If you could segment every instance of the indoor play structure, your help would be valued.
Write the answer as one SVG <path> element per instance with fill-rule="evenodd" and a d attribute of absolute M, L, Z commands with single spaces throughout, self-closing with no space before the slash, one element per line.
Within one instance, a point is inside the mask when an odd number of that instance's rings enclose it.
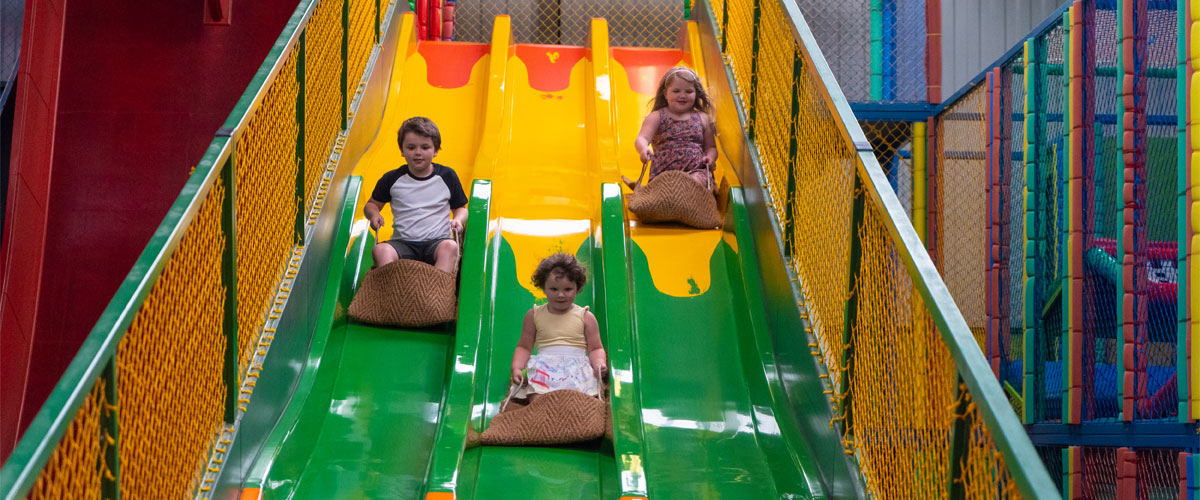
<path fill-rule="evenodd" d="M 1147 182 L 1142 134 L 1160 122 L 1136 101 L 1126 117 L 1085 104 L 1107 70 L 1114 85 L 1125 60 L 1100 68 L 1084 34 L 1104 2 L 1076 2 L 1022 47 L 1020 68 L 999 65 L 935 110 L 881 162 L 800 11 L 790 0 L 690 1 L 669 27 L 674 47 L 622 46 L 650 29 L 615 6 L 603 17 L 565 10 L 552 29 L 571 44 L 524 43 L 547 26 L 509 15 L 488 15 L 487 41 L 452 41 L 474 14 L 465 3 L 304 0 L 62 379 L 0 472 L 2 498 L 423 498 L 428 500 L 518 498 L 1080 498 L 1099 461 L 1086 458 L 1098 446 L 1060 428 L 1105 416 L 1115 425 L 1155 425 L 1173 439 L 1195 430 L 1194 341 L 1166 343 L 1168 327 L 1191 324 L 1180 271 L 1191 249 L 1147 228 L 1147 217 L 1121 196 L 1163 196 L 1186 213 L 1192 192 Z M 371 184 L 403 162 L 394 137 L 401 121 L 414 115 L 432 118 L 444 138 L 437 162 L 453 167 L 470 195 L 456 323 L 412 331 L 359 324 L 345 316 L 377 239 L 360 214 Z M 544 298 L 528 279 L 538 260 L 556 251 L 574 252 L 590 276 L 577 301 L 595 312 L 610 359 L 613 438 L 567 447 L 472 447 L 468 435 L 487 426 L 508 391 L 508 364 L 526 310 Z M 642 224 L 627 209 L 621 174 L 636 178 L 642 166 L 632 144 L 662 73 L 678 64 L 695 69 L 715 102 L 720 154 L 715 175 L 734 186 L 721 229 Z M 1124 498 L 1197 498 L 1195 441 L 1141 451 L 1133 444 L 1114 449 L 1112 488 Z M 1111 177 L 1127 184 L 1086 199 L 1113 205 L 1101 221 L 1082 221 L 1084 184 Z M 913 87 L 879 78 L 871 95 Z M 906 204 L 895 194 L 902 175 L 911 183 Z M 1130 70 L 1124 84 L 1136 90 L 1144 70 Z M 1093 123 L 1130 127 L 1107 136 Z"/>

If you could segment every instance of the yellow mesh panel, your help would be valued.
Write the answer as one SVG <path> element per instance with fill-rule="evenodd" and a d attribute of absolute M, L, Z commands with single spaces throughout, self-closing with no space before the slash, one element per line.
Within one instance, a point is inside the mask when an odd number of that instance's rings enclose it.
<path fill-rule="evenodd" d="M 239 373 L 244 373 L 266 318 L 279 315 L 271 295 L 290 257 L 294 241 L 296 154 L 296 135 L 295 104 L 297 97 L 297 88 L 295 75 L 297 52 L 293 51 L 283 66 L 280 77 L 275 79 L 256 112 L 238 139 L 235 154 L 237 181 L 237 230 L 238 240 L 237 283 L 239 339 Z"/>
<path fill-rule="evenodd" d="M 761 163 L 770 188 L 769 196 L 781 225 L 786 226 L 790 214 L 786 212 L 788 178 L 791 160 L 790 155 L 791 109 L 794 65 L 795 43 L 781 7 L 777 2 L 762 2 L 760 33 L 760 58 L 758 63 L 757 96 L 758 117 L 755 128 L 755 137 Z"/>
<path fill-rule="evenodd" d="M 726 62 L 732 69 L 736 82 L 738 94 L 747 116 L 751 114 L 751 103 L 749 97 L 754 90 L 752 84 L 753 32 L 753 0 L 728 0 L 728 22 L 726 38 L 727 42 L 726 53 Z"/>
<path fill-rule="evenodd" d="M 854 350 L 850 398 L 853 410 L 851 431 L 868 492 L 875 498 L 942 498 L 947 484 L 955 375 L 954 363 L 933 324 L 919 295 L 914 292 L 911 281 L 874 205 L 867 202 L 860 232 L 862 254 L 861 267 L 855 289 L 858 302 L 858 313 L 853 334 Z"/>
<path fill-rule="evenodd" d="M 222 330 L 225 289 L 221 281 L 221 265 L 225 240 L 221 230 L 221 209 L 225 194 L 219 179 L 205 200 L 118 346 L 117 361 L 119 403 L 121 495 L 125 498 L 183 498 L 195 489 L 207 458 L 208 450 L 221 431 L 226 391 L 223 375 L 223 367 L 226 338 Z"/>
<path fill-rule="evenodd" d="M 792 263 L 803 291 L 808 315 L 831 379 L 832 387 L 838 387 L 842 377 L 841 357 L 843 352 L 844 308 L 846 303 L 847 267 L 849 252 L 853 182 L 858 157 L 839 132 L 823 96 L 820 83 L 809 64 L 804 64 L 796 86 L 796 98 L 800 104 L 795 124 L 798 147 L 794 162 L 796 191 L 789 208 L 794 231 L 783 237 L 792 239 Z"/>
<path fill-rule="evenodd" d="M 987 165 L 986 161 L 987 131 L 986 114 L 987 94 L 985 85 L 979 85 L 941 116 L 937 126 L 938 172 L 936 205 L 938 254 L 935 262 L 967 323 L 973 330 L 986 328 L 985 274 L 987 213 L 986 198 Z"/>
<path fill-rule="evenodd" d="M 375 10 L 375 0 L 343 0 L 349 2 L 348 53 L 347 63 L 348 67 L 347 78 L 348 91 L 347 95 L 351 100 L 356 93 L 375 42 L 374 22 Z"/>
<path fill-rule="evenodd" d="M 104 473 L 103 455 L 108 446 L 107 441 L 102 441 L 101 417 L 105 407 L 105 380 L 101 379 L 96 382 L 87 398 L 82 404 L 63 437 L 52 454 L 27 496 L 30 500 L 53 499 L 99 499 L 101 495 L 102 477 Z"/>
<path fill-rule="evenodd" d="M 967 498 L 992 499 L 1015 499 L 1021 497 L 1000 453 L 997 449 L 975 403 L 971 401 L 971 395 L 964 390 L 963 395 L 967 403 L 967 411 L 964 417 L 970 419 L 971 425 L 966 453 L 962 456 L 962 481 Z"/>
<path fill-rule="evenodd" d="M 342 98 L 340 90 L 341 54 L 341 22 L 342 4 L 340 0 L 326 0 L 319 3 L 306 29 L 305 78 L 305 147 L 306 169 L 305 174 L 306 212 L 311 209 L 313 200 L 319 186 L 325 163 L 332 150 L 340 130 Z"/>

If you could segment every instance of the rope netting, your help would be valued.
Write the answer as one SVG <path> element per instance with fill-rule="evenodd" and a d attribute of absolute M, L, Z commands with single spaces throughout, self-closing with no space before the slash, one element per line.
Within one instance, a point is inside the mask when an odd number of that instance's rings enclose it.
<path fill-rule="evenodd" d="M 101 378 L 94 385 L 66 431 L 59 445 L 51 455 L 44 470 L 48 472 L 40 475 L 27 496 L 28 500 L 75 499 L 101 499 L 102 478 L 108 473 L 103 458 L 106 448 L 112 445 L 106 438 L 101 423 L 102 412 L 114 412 L 116 408 L 108 408 L 105 399 L 105 381 Z"/>
<path fill-rule="evenodd" d="M 902 262 L 877 210 L 867 203 L 859 235 L 862 251 L 861 267 L 853 291 L 859 308 L 852 336 L 851 379 L 848 397 L 852 414 L 845 420 L 869 494 L 877 498 L 942 498 L 952 470 L 951 430 L 963 418 L 966 445 L 960 456 L 961 481 L 968 498 L 994 498 L 999 491 L 1005 498 L 1016 495 L 1015 486 L 968 391 L 957 387 L 955 364 Z M 956 406 L 967 410 L 956 414 Z"/>
<path fill-rule="evenodd" d="M 340 0 L 319 3 L 305 31 L 304 107 L 305 106 L 304 124 L 305 192 L 307 196 L 305 211 L 310 210 L 314 196 L 321 181 L 323 162 L 333 150 L 340 127 L 342 104 L 342 95 L 340 91 L 341 51 L 341 25 L 342 5 Z"/>
<path fill-rule="evenodd" d="M 298 91 L 295 78 L 277 78 L 265 94 L 260 107 L 242 133 L 235 149 L 237 181 L 237 233 L 240 237 L 238 242 L 237 279 L 239 350 L 239 373 L 245 373 L 263 327 L 269 316 L 279 317 L 272 301 L 274 289 L 282 276 L 292 251 L 296 208 L 295 178 L 297 166 L 295 105 Z M 283 66 L 281 75 L 295 75 L 297 51 L 293 51 Z"/>
<path fill-rule="evenodd" d="M 126 498 L 182 498 L 195 490 L 210 448 L 222 431 L 225 406 L 226 384 L 223 376 L 226 339 L 223 331 L 225 288 L 222 282 L 221 266 L 226 241 L 220 225 L 225 192 L 218 178 L 117 349 L 117 386 L 119 390 L 120 457 L 121 495 Z"/>
<path fill-rule="evenodd" d="M 611 46 L 646 47 L 674 47 L 684 15 L 684 4 L 682 0 L 616 0 L 601 2 L 585 0 L 562 0 L 551 2 L 528 0 L 456 0 L 455 5 L 455 40 L 484 43 L 490 41 L 493 18 L 498 15 L 511 16 L 513 40 L 517 43 L 553 44 L 586 46 L 591 17 L 605 18 L 608 22 Z"/>

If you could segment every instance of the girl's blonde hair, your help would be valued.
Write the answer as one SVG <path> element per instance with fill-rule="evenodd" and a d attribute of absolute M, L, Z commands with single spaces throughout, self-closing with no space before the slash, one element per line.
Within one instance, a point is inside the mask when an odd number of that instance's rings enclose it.
<path fill-rule="evenodd" d="M 696 93 L 693 110 L 712 117 L 712 104 L 698 76 L 692 69 L 682 66 L 675 66 L 668 70 L 663 76 L 657 89 L 652 106 L 652 112 L 668 106 L 665 94 L 666 89 L 672 79 L 678 78 L 690 83 L 694 86 Z"/>

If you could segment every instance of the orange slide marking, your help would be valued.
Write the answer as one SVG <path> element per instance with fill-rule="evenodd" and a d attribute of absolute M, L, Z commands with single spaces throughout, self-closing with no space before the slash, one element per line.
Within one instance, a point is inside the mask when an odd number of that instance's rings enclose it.
<path fill-rule="evenodd" d="M 246 488 L 242 490 L 240 500 L 261 500 L 261 488 Z"/>
<path fill-rule="evenodd" d="M 631 90 L 642 95 L 651 96 L 655 95 L 659 81 L 668 68 L 681 64 L 690 65 L 690 57 L 680 50 L 674 49 L 663 50 L 645 49 L 613 48 L 611 52 L 612 56 L 626 71 Z"/>
<path fill-rule="evenodd" d="M 582 47 L 576 47 L 549 45 L 518 44 L 515 51 L 516 55 L 526 66 L 530 86 L 542 92 L 558 92 L 567 88 L 570 82 L 570 74 L 575 64 L 586 56 L 586 49 Z"/>
<path fill-rule="evenodd" d="M 418 51 L 426 61 L 428 84 L 436 88 L 449 89 L 461 87 L 468 83 L 473 68 L 481 58 L 489 53 L 489 46 L 485 44 L 441 42 L 420 42 L 418 46 Z"/>
<path fill-rule="evenodd" d="M 450 492 L 430 492 L 426 494 L 425 500 L 454 500 L 454 493 Z"/>

